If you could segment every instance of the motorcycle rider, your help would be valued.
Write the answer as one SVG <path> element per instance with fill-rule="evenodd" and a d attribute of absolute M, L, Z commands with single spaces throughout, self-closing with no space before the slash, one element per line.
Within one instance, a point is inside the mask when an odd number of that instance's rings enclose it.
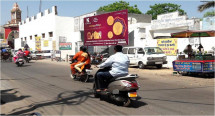
<path fill-rule="evenodd" d="M 24 52 L 24 56 L 26 60 L 27 58 L 28 57 L 30 56 L 30 51 L 28 51 L 27 47 Z"/>
<path fill-rule="evenodd" d="M 16 54 L 15 58 L 14 56 L 13 59 L 16 64 L 16 60 L 19 58 L 23 58 L 24 54 L 21 48 L 20 48 Z"/>
<path fill-rule="evenodd" d="M 87 48 L 85 47 L 82 48 L 83 53 L 80 55 L 83 56 L 80 62 L 75 65 L 75 69 L 76 69 L 82 74 L 80 75 L 84 75 L 84 71 L 83 73 L 82 71 L 86 65 L 90 64 L 90 56 L 88 52 L 87 53 Z"/>
<path fill-rule="evenodd" d="M 102 90 L 105 91 L 107 90 L 108 82 L 104 82 L 109 80 L 111 80 L 110 79 L 119 77 L 128 75 L 128 69 L 130 61 L 127 55 L 126 55 L 122 53 L 122 48 L 124 48 L 120 45 L 116 45 L 114 48 L 114 50 L 115 54 L 111 56 L 103 63 L 97 66 L 100 68 L 111 67 L 112 69 L 110 70 L 100 69 L 97 73 L 95 77 L 96 84 L 97 90 L 98 92 Z"/>
<path fill-rule="evenodd" d="M 75 73 L 76 73 L 75 69 L 75 65 L 81 62 L 81 61 L 84 56 L 81 56 L 83 52 L 82 50 L 84 47 L 85 46 L 81 46 L 80 49 L 81 50 L 77 53 L 75 55 L 72 59 L 72 61 L 78 60 L 76 61 L 78 62 L 73 62 L 70 67 L 71 69 L 71 74 L 72 72 L 71 77 L 72 78 L 74 78 Z"/>

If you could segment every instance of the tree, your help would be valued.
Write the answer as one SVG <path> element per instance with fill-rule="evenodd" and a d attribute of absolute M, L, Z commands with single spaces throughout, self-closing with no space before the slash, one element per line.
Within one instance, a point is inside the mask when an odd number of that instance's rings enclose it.
<path fill-rule="evenodd" d="M 129 6 L 129 2 L 121 1 L 117 2 L 115 2 L 115 3 L 104 6 L 99 8 L 98 11 L 103 11 L 110 12 L 117 11 L 121 10 L 128 9 L 128 13 L 132 13 L 141 14 L 143 13 L 137 8 L 137 5 L 131 6 Z"/>
<path fill-rule="evenodd" d="M 211 10 L 213 11 L 209 11 L 204 14 L 204 17 L 210 17 L 215 16 L 215 10 Z"/>
<path fill-rule="evenodd" d="M 187 13 L 179 7 L 181 7 L 181 5 L 174 4 L 168 3 L 162 3 L 164 4 L 160 4 L 150 5 L 151 10 L 149 10 L 145 13 L 151 15 L 152 15 L 152 19 L 157 19 L 157 15 L 161 14 L 168 13 L 176 11 L 179 11 L 179 15 L 184 15 Z"/>
<path fill-rule="evenodd" d="M 207 9 L 215 6 L 215 1 L 209 1 L 211 2 L 207 2 L 199 6 L 198 7 L 198 11 L 202 12 L 203 11 Z"/>

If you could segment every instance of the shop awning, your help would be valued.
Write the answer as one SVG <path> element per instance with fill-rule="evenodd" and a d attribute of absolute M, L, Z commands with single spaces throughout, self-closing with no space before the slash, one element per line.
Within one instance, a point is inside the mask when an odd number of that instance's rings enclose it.
<path fill-rule="evenodd" d="M 188 31 L 184 31 L 175 33 L 171 33 L 171 37 L 174 38 L 183 38 L 198 37 L 215 37 L 215 30 L 186 30 Z"/>

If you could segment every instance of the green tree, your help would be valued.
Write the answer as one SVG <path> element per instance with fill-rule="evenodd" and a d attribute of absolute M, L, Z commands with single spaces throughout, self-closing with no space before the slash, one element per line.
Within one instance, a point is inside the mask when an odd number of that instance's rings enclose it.
<path fill-rule="evenodd" d="M 187 13 L 179 7 L 181 7 L 181 5 L 174 4 L 168 3 L 162 3 L 164 4 L 160 4 L 150 5 L 151 10 L 149 10 L 145 13 L 151 15 L 152 15 L 152 19 L 157 19 L 157 15 L 167 13 L 178 11 L 179 11 L 179 15 L 184 15 Z"/>
<path fill-rule="evenodd" d="M 215 16 L 215 10 L 211 10 L 213 11 L 209 11 L 204 14 L 204 17 L 210 17 Z"/>
<path fill-rule="evenodd" d="M 209 1 L 211 2 L 207 2 L 199 6 L 198 7 L 198 11 L 202 12 L 203 11 L 207 9 L 211 8 L 215 6 L 215 1 Z"/>
<path fill-rule="evenodd" d="M 141 14 L 143 13 L 137 8 L 137 5 L 131 6 L 130 7 L 129 2 L 121 1 L 117 2 L 115 2 L 115 3 L 100 7 L 98 10 L 99 11 L 111 12 L 116 11 L 127 9 L 128 9 L 128 13 L 132 13 Z"/>

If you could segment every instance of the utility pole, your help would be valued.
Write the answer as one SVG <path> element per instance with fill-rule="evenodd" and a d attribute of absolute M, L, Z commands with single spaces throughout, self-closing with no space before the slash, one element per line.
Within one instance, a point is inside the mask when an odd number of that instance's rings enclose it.
<path fill-rule="evenodd" d="M 40 13 L 41 11 L 41 9 L 42 1 L 40 0 L 39 11 Z"/>
<path fill-rule="evenodd" d="M 29 17 L 28 6 L 27 7 L 27 19 Z"/>

